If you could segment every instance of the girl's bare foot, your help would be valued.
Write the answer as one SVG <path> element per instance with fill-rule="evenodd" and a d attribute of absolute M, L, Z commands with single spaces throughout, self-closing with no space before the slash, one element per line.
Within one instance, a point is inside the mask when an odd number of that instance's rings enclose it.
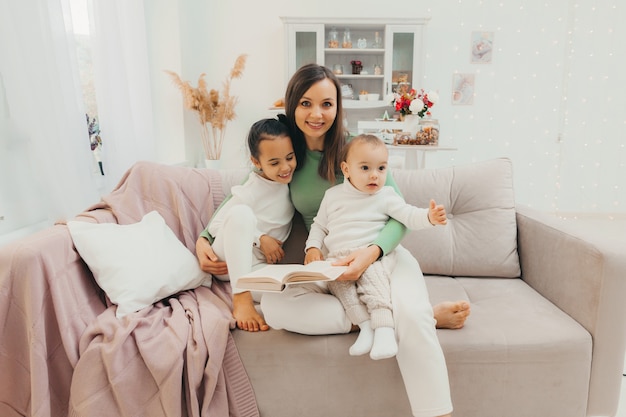
<path fill-rule="evenodd" d="M 433 307 L 434 316 L 436 321 L 436 327 L 440 329 L 459 329 L 463 327 L 466 320 L 470 313 L 470 304 L 465 301 L 460 301 L 454 302 L 446 301 L 438 304 Z"/>
<path fill-rule="evenodd" d="M 255 332 L 260 331 L 265 331 L 269 330 L 269 325 L 267 325 L 263 317 L 259 314 L 254 305 L 254 301 L 250 292 L 243 292 L 245 293 L 233 294 L 233 317 L 235 318 L 238 329 Z"/>

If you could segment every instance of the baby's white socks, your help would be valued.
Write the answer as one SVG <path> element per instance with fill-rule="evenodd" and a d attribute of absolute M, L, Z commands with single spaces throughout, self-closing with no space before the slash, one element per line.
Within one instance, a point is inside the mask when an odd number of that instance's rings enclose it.
<path fill-rule="evenodd" d="M 398 349 L 397 343 L 395 337 L 395 333 L 394 328 L 388 327 L 379 327 L 374 330 L 374 338 L 373 345 L 370 352 L 370 357 L 375 360 L 390 358 L 396 356 Z"/>
<path fill-rule="evenodd" d="M 356 341 L 349 349 L 349 354 L 352 356 L 359 356 L 367 353 L 371 351 L 374 341 L 374 331 L 371 327 L 371 323 L 369 319 L 359 324 L 360 331 Z"/>
<path fill-rule="evenodd" d="M 359 356 L 369 352 L 372 359 L 377 360 L 389 358 L 393 357 L 397 354 L 398 348 L 395 336 L 394 328 L 390 327 L 379 327 L 373 330 L 371 326 L 371 321 L 367 320 L 359 324 L 360 331 L 355 343 L 349 348 L 349 354 L 353 356 Z"/>

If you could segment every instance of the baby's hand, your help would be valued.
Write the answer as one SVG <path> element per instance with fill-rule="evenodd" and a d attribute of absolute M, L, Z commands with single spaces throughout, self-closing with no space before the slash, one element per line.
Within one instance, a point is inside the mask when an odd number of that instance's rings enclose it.
<path fill-rule="evenodd" d="M 307 250 L 305 257 L 304 264 L 307 264 L 311 262 L 316 261 L 323 260 L 324 258 L 322 252 L 317 248 L 312 247 Z"/>
<path fill-rule="evenodd" d="M 446 213 L 445 209 L 443 205 L 437 205 L 433 199 L 430 200 L 428 218 L 431 224 L 436 225 L 443 225 L 447 224 L 447 220 Z"/>

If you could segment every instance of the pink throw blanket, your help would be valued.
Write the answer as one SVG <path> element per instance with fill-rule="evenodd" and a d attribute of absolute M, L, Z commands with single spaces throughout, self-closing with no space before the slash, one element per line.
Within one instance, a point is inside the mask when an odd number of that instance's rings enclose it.
<path fill-rule="evenodd" d="M 121 320 L 115 318 L 114 309 L 96 285 L 89 271 L 74 249 L 66 226 L 59 225 L 0 249 L 0 366 L 11 378 L 0 378 L 0 415 L 5 416 L 175 416 L 259 416 L 254 394 L 230 332 L 234 325 L 231 313 L 229 284 L 219 282 L 208 288 L 203 287 L 181 293 Z M 134 223 L 150 210 L 157 210 L 183 243 L 194 253 L 196 238 L 223 197 L 220 175 L 215 171 L 194 169 L 142 162 L 132 167 L 112 193 L 79 217 L 85 221 Z"/>

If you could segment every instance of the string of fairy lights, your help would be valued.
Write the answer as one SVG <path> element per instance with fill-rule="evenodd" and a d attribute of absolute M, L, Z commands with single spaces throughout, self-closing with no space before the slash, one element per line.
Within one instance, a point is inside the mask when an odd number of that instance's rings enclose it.
<path fill-rule="evenodd" d="M 479 151 L 510 153 L 514 160 L 516 183 L 526 204 L 554 212 L 592 212 L 601 213 L 624 212 L 626 208 L 626 74 L 626 49 L 623 42 L 626 36 L 622 23 L 626 18 L 626 4 L 613 0 L 598 3 L 592 0 L 564 0 L 560 2 L 496 2 L 485 0 L 456 0 L 460 10 L 473 9 L 471 13 L 459 14 L 456 34 L 485 30 L 495 33 L 494 61 L 507 59 L 520 65 L 499 62 L 495 65 L 468 66 L 466 62 L 459 63 L 453 72 L 473 72 L 476 76 L 473 107 L 454 107 L 447 114 L 451 119 L 446 133 L 446 120 L 442 124 L 443 138 L 457 143 L 460 150 L 473 152 L 480 161 Z M 471 125 L 477 122 L 495 124 L 499 129 L 472 130 Z M 451 51 L 461 57 L 468 46 L 459 38 L 457 43 Z M 495 83 L 511 86 L 509 90 L 492 88 Z M 537 112 L 524 108 L 516 111 L 515 106 L 537 107 Z M 529 124 L 539 127 L 527 135 Z M 466 128 L 463 132 L 452 128 L 464 124 Z M 506 128 L 512 130 L 512 135 L 501 135 Z M 500 9 L 495 15 L 500 17 L 494 21 L 494 9 Z M 454 161 L 454 155 L 446 155 L 447 159 Z M 428 74 L 440 82 L 437 74 Z M 518 43 L 528 38 L 527 45 Z M 436 6 L 436 13 L 444 13 Z"/>

